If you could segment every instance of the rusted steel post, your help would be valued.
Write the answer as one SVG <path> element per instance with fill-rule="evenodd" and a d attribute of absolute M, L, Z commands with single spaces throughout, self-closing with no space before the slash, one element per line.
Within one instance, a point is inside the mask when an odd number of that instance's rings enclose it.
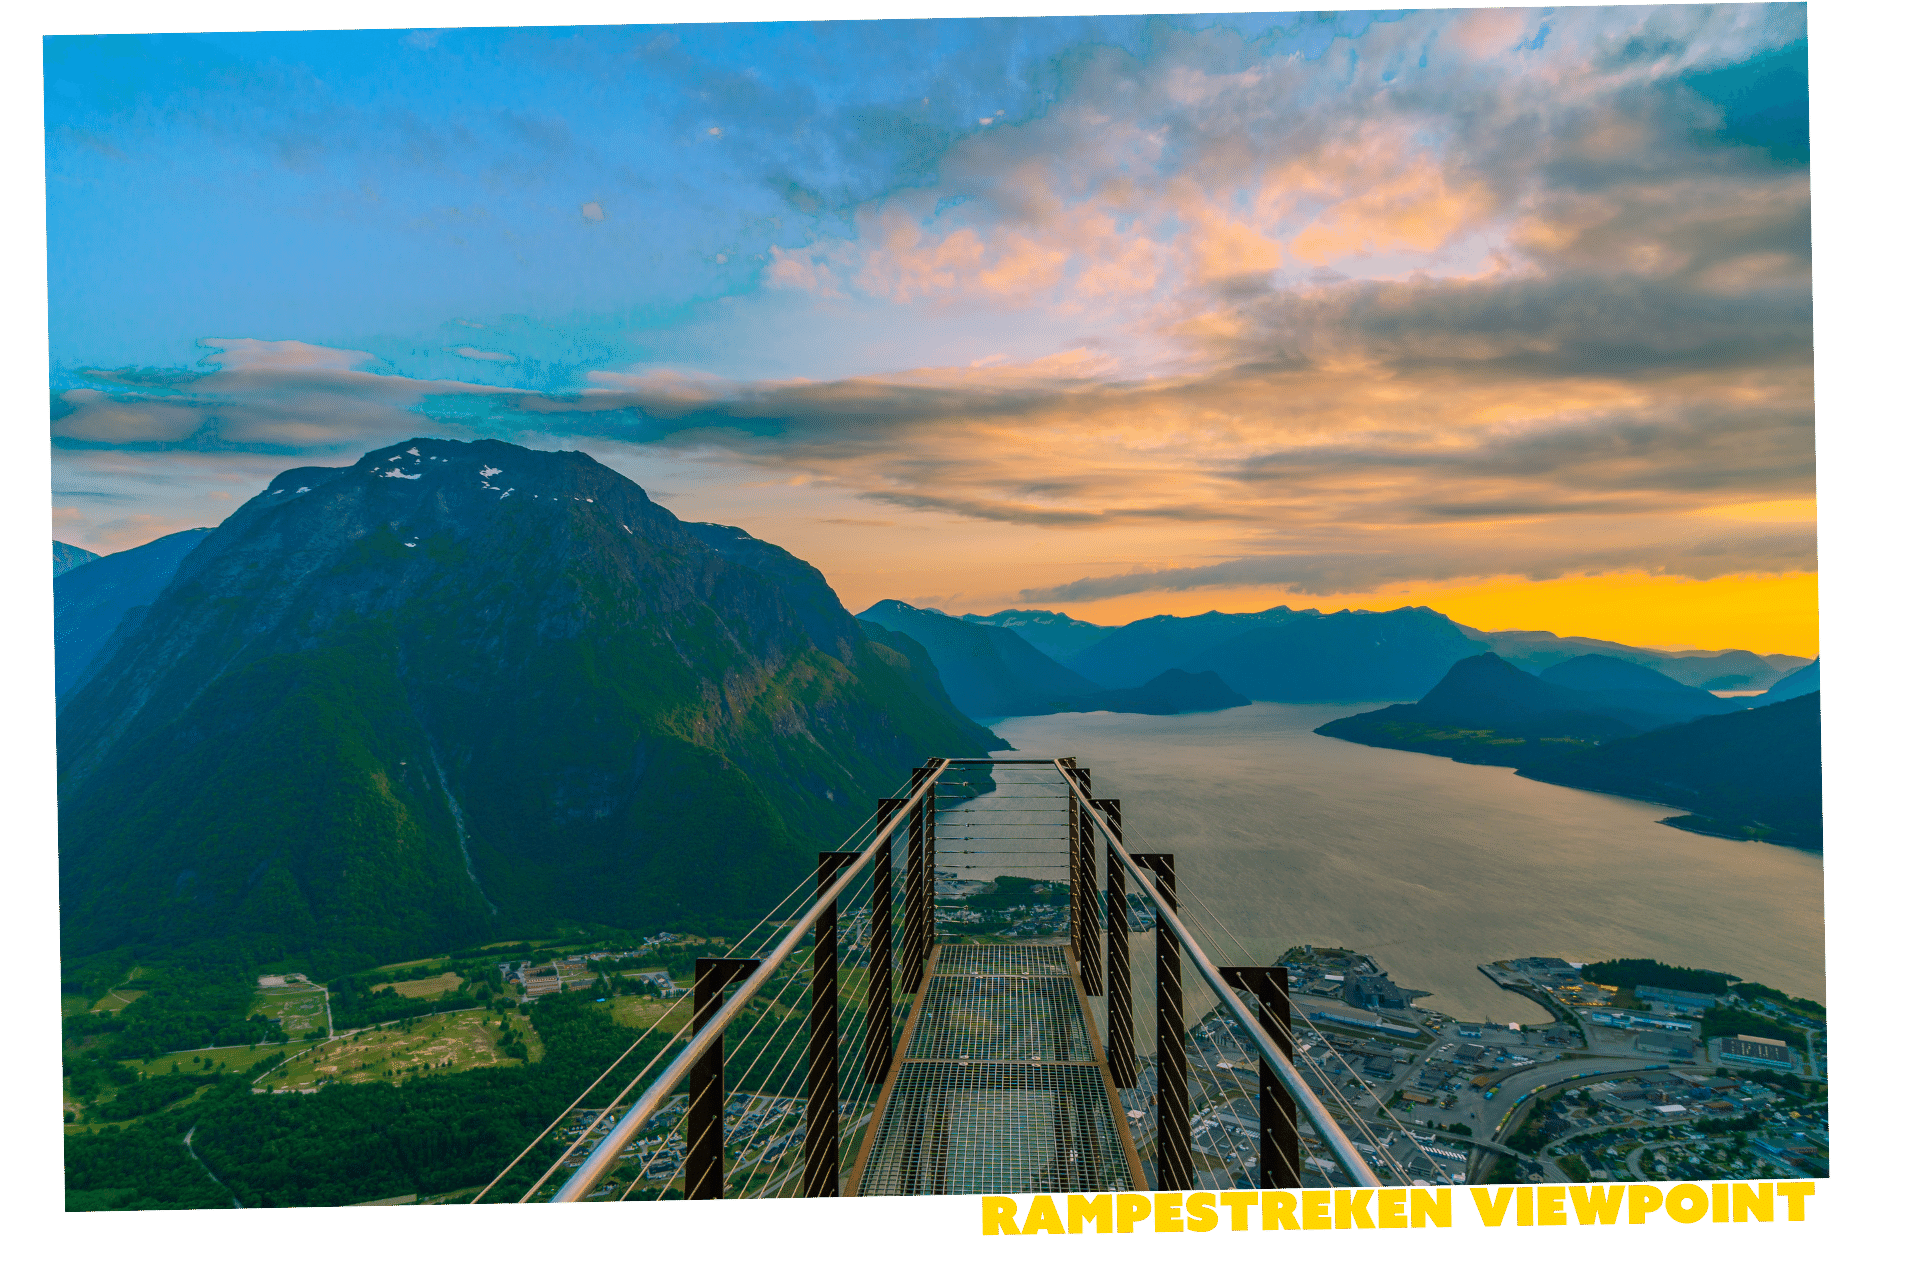
<path fill-rule="evenodd" d="M 893 980 L 894 976 L 892 838 L 878 845 L 873 864 L 869 909 L 868 948 L 867 1024 L 865 1032 L 864 1071 L 868 1081 L 877 1086 L 883 1082 L 893 1053 Z M 883 798 L 877 802 L 877 824 L 884 825 L 907 801 L 901 798 Z"/>
<path fill-rule="evenodd" d="M 1109 843 L 1106 863 L 1107 905 L 1107 1056 L 1109 1069 L 1117 1089 L 1134 1088 L 1138 1080 L 1131 984 L 1130 914 L 1128 908 L 1127 877 L 1120 864 L 1119 855 Z M 1124 839 L 1119 799 L 1098 799 L 1093 802 L 1101 811 L 1115 836 Z"/>
<path fill-rule="evenodd" d="M 920 916 L 921 928 L 917 943 L 917 962 L 923 976 L 931 960 L 935 931 L 936 858 L 937 848 L 937 809 L 930 793 L 920 806 L 919 830 L 921 849 Z"/>
<path fill-rule="evenodd" d="M 839 1122 L 838 945 L 837 904 L 829 904 L 814 923 L 806 1069 L 806 1128 L 803 1145 L 803 1196 L 830 1197 L 839 1195 Z M 853 852 L 830 851 L 819 853 L 816 900 L 824 898 L 837 878 L 856 856 Z"/>
<path fill-rule="evenodd" d="M 1080 911 L 1077 921 L 1079 928 L 1079 947 L 1082 980 L 1088 997 L 1102 995 L 1102 958 L 1100 946 L 1100 921 L 1098 909 L 1098 876 L 1096 854 L 1099 838 L 1090 813 L 1081 808 L 1076 815 L 1079 834 Z"/>
<path fill-rule="evenodd" d="M 724 1195 L 724 1034 L 692 1064 L 689 1072 L 688 1149 L 685 1179 L 686 1199 L 718 1199 Z M 750 975 L 760 963 L 752 958 L 698 957 L 695 970 L 695 1008 L 688 1033 L 700 1031 L 719 1009 L 725 987 Z"/>
<path fill-rule="evenodd" d="M 917 804 L 910 809 L 903 822 L 907 856 L 906 880 L 903 889 L 902 953 L 901 962 L 903 986 L 910 992 L 918 992 L 923 980 L 925 958 L 921 940 L 925 927 L 926 896 L 922 881 L 926 871 L 925 804 Z M 917 788 L 927 772 L 927 768 L 915 767 L 908 790 Z"/>
<path fill-rule="evenodd" d="M 1082 824 L 1080 818 L 1080 806 L 1073 793 L 1076 770 L 1069 770 L 1069 792 L 1065 798 L 1065 815 L 1067 844 L 1066 859 L 1066 880 L 1069 891 L 1068 949 L 1076 967 L 1084 972 L 1086 959 L 1081 950 L 1082 927 L 1081 922 L 1086 909 L 1082 899 L 1081 855 Z"/>
<path fill-rule="evenodd" d="M 1272 1067 L 1262 1058 L 1259 1065 L 1260 1180 L 1262 1189 L 1292 1189 L 1301 1187 L 1301 1178 L 1296 1104 L 1285 1091 Z M 1223 967 L 1220 971 L 1227 982 L 1253 994 L 1259 1001 L 1259 1018 L 1263 1030 L 1274 1040 L 1290 1063 L 1295 1058 L 1291 1034 L 1287 968 L 1275 967 Z"/>
<path fill-rule="evenodd" d="M 1157 1190 L 1185 1190 L 1193 1188 L 1193 1166 L 1191 1151 L 1190 1111 L 1181 980 L 1181 950 L 1178 938 L 1161 916 L 1156 925 Z M 1156 874 L 1157 888 L 1169 907 L 1177 912 L 1173 858 L 1169 855 L 1135 855 L 1135 862 Z"/>

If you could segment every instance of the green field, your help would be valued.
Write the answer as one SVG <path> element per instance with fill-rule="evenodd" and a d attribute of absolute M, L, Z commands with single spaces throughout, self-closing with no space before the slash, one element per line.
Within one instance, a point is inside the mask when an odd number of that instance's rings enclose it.
<path fill-rule="evenodd" d="M 693 1002 L 691 998 L 683 998 L 678 1001 L 662 1000 L 641 996 L 616 996 L 609 1001 L 614 1022 L 639 1031 L 650 1029 L 665 1015 L 665 1021 L 660 1023 L 660 1031 L 677 1034 L 685 1028 L 693 1013 Z"/>
<path fill-rule="evenodd" d="M 450 956 L 440 955 L 382 965 L 366 972 L 382 973 L 424 966 L 445 966 L 451 964 Z"/>
<path fill-rule="evenodd" d="M 450 971 L 428 978 L 385 984 L 374 991 L 390 989 L 405 998 L 430 999 L 457 989 L 463 981 L 458 973 Z"/>
<path fill-rule="evenodd" d="M 309 985 L 262 988 L 254 996 L 248 1010 L 249 1016 L 257 1015 L 279 1019 L 281 1028 L 290 1040 L 301 1040 L 316 1028 L 324 1032 L 328 1024 L 325 988 Z"/>
<path fill-rule="evenodd" d="M 139 998 L 145 994 L 145 990 L 121 990 L 117 989 L 108 992 L 91 1007 L 93 1012 L 112 1014 L 121 1012 Z"/>
<path fill-rule="evenodd" d="M 159 1057 L 150 1062 L 127 1060 L 122 1064 L 146 1076 L 169 1074 L 176 1064 L 182 1073 L 226 1071 L 241 1072 L 276 1054 L 297 1052 L 299 1047 L 269 1044 L 253 1048 L 244 1046 L 176 1052 Z"/>
<path fill-rule="evenodd" d="M 312 1088 L 324 1082 L 367 1083 L 399 1083 L 409 1076 L 428 1072 L 449 1073 L 484 1067 L 517 1065 L 499 1046 L 502 1016 L 485 1010 L 468 1010 L 425 1018 L 410 1028 L 400 1025 L 371 1029 L 328 1041 L 290 1061 L 262 1084 L 275 1091 Z M 524 1014 L 504 1015 L 526 1040 L 531 1060 L 538 1061 L 544 1054 L 538 1038 Z"/>

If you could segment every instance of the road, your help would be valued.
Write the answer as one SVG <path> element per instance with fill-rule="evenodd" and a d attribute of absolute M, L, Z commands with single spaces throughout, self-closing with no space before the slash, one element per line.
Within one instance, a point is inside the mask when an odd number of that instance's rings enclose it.
<path fill-rule="evenodd" d="M 192 1138 L 197 1129 L 195 1124 L 183 1138 L 183 1143 L 189 1155 L 203 1170 L 212 1181 L 230 1196 L 234 1209 L 244 1209 L 242 1202 L 217 1177 L 193 1149 Z"/>
<path fill-rule="evenodd" d="M 1524 1070 L 1502 1082 L 1491 1100 L 1475 1096 L 1469 1114 L 1477 1131 L 1489 1132 L 1489 1138 L 1476 1141 L 1476 1145 L 1511 1153 L 1511 1149 L 1502 1146 L 1498 1141 L 1522 1104 L 1534 1095 L 1576 1079 L 1603 1079 L 1663 1069 L 1664 1064 L 1651 1061 L 1620 1058 L 1580 1058 L 1555 1062 Z"/>

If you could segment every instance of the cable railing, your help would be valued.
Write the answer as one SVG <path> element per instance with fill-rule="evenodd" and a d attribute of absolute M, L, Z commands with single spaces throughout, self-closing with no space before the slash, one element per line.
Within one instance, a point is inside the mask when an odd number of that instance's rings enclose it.
<path fill-rule="evenodd" d="M 1085 773 L 1058 761 L 1056 767 L 1067 784 L 1070 811 L 1091 825 L 1108 844 L 1110 868 L 1117 865 L 1152 903 L 1156 913 L 1156 931 L 1169 935 L 1221 1004 L 1239 1024 L 1269 1068 L 1356 1185 L 1372 1188 L 1383 1184 L 1295 1066 L 1290 1055 L 1270 1035 L 1201 946 L 1162 889 L 1172 878 L 1171 859 L 1160 859 L 1160 867 L 1150 872 L 1127 848 L 1109 820 L 1110 810 L 1096 804 L 1084 785 Z M 1184 1027 L 1178 1043 L 1184 1056 Z M 1169 1064 L 1161 1062 L 1163 1076 Z M 1165 949 L 1159 960 L 1165 966 Z"/>
<path fill-rule="evenodd" d="M 700 959 L 693 990 L 684 993 L 513 1162 L 517 1166 L 570 1118 L 569 1140 L 520 1199 L 580 1200 L 889 1194 L 876 1175 L 896 1114 L 917 1105 L 944 1162 L 972 1161 L 959 1179 L 905 1184 L 920 1191 L 1069 1187 L 1065 1163 L 1041 1180 L 994 1182 L 992 1118 L 960 1116 L 956 1097 L 977 1108 L 985 1096 L 969 1086 L 916 1094 L 909 1075 L 929 1068 L 908 1046 L 924 1004 L 944 1012 L 952 1001 L 929 996 L 1008 940 L 1067 957 L 1112 1111 L 1104 1125 L 1132 1163 L 1101 1166 L 1144 1190 L 1229 1185 L 1297 1186 L 1420 1183 L 1434 1156 L 1311 1024 L 1301 1037 L 1322 1050 L 1296 1055 L 1284 969 L 1263 967 L 1205 901 L 1173 890 L 1173 858 L 1123 842 L 1118 801 L 1096 799 L 1074 759 L 931 759 L 760 921 L 721 956 Z M 998 1086 L 1023 1099 L 1055 1089 L 1055 1107 L 1081 1108 L 1052 1120 L 1059 1161 L 1095 1159 L 1087 1126 L 1104 1109 L 1059 1083 L 1061 1070 L 1035 1058 L 1013 1064 L 1032 1078 Z M 975 871 L 1049 882 L 1030 908 L 969 928 L 967 876 Z M 690 1008 L 691 1016 L 605 1104 L 582 1106 L 660 1028 Z M 1153 1012 L 1133 1010 L 1133 933 L 1152 932 Z M 1181 970 L 1192 969 L 1217 1006 L 1191 1026 L 1179 1000 Z M 963 1056 L 943 1068 L 978 1077 L 991 1064 Z M 1155 1048 L 1137 1053 L 1136 1024 Z M 1103 890 L 1095 850 L 1107 850 Z M 1092 1010 L 1105 985 L 1104 1019 Z"/>
<path fill-rule="evenodd" d="M 868 870 L 909 817 L 916 825 L 924 820 L 923 810 L 948 762 L 936 759 L 919 771 L 909 793 L 879 822 L 871 838 L 821 891 L 780 940 L 765 955 L 738 965 L 744 972 L 738 988 L 711 1010 L 696 1009 L 696 1019 L 708 1015 L 681 1051 L 602 1138 L 551 1199 L 557 1203 L 579 1201 L 600 1184 L 630 1144 L 707 1054 L 718 1048 L 729 1025 L 775 977 L 783 963 L 797 951 L 815 925 L 835 909 L 842 894 Z M 689 1131 L 688 1151 L 725 1135 L 712 1132 L 716 1122 L 707 1118 L 699 1130 Z M 688 1196 L 718 1194 L 718 1188 L 688 1187 Z M 922 925 L 915 919 L 908 929 L 910 948 L 919 945 L 915 932 Z M 702 1003 L 698 977 L 694 999 Z M 809 1127 L 819 1126 L 817 1107 Z"/>

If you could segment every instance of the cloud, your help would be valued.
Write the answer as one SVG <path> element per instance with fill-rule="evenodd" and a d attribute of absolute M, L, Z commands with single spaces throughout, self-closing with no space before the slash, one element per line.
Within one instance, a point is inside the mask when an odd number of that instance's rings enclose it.
<path fill-rule="evenodd" d="M 55 396 L 52 432 L 56 441 L 72 446 L 161 446 L 215 452 L 250 447 L 283 453 L 365 446 L 399 435 L 414 434 L 423 423 L 416 410 L 431 397 L 482 398 L 497 394 L 500 388 L 448 380 L 415 379 L 363 367 L 380 362 L 367 353 L 292 341 L 222 338 L 201 342 L 216 353 L 202 360 L 207 372 L 156 373 L 150 370 L 81 370 L 88 384 Z"/>
<path fill-rule="evenodd" d="M 1630 571 L 1703 580 L 1728 574 L 1810 572 L 1818 568 L 1814 536 L 1811 528 L 1742 537 L 1715 537 L 1687 543 L 1568 547 L 1463 555 L 1460 549 L 1304 553 L 1240 558 L 1209 565 L 1144 570 L 1019 591 L 1022 603 L 1068 603 L 1094 601 L 1147 592 L 1176 592 L 1222 586 L 1271 586 L 1310 596 L 1363 593 L 1398 584 L 1518 575 L 1538 582 L 1566 576 Z"/>
<path fill-rule="evenodd" d="M 581 205 L 580 209 L 582 217 L 585 221 L 595 223 L 604 221 L 605 213 L 601 204 L 596 201 L 590 201 Z"/>
<path fill-rule="evenodd" d="M 269 341 L 247 338 L 205 338 L 198 343 L 219 353 L 204 358 L 202 363 L 215 365 L 230 370 L 350 370 L 377 363 L 376 357 L 364 352 L 335 349 L 299 341 Z"/>
<path fill-rule="evenodd" d="M 773 483 L 804 475 L 807 493 L 969 522 L 983 538 L 1036 529 L 1063 550 L 1057 585 L 1028 588 L 1036 603 L 1240 583 L 1326 593 L 1464 576 L 1551 575 L 1628 568 L 1696 576 L 1811 566 L 1811 526 L 1766 518 L 1813 495 L 1809 197 L 1806 169 L 1729 135 L 1729 108 L 1693 87 L 1701 75 L 1766 59 L 1805 33 L 1795 6 L 1421 12 L 1354 30 L 1303 19 L 1250 41 L 1230 29 L 1165 31 L 1138 49 L 1093 41 L 1052 62 L 1044 106 L 941 132 L 908 113 L 871 121 L 894 180 L 882 182 L 842 156 L 768 178 L 788 212 L 745 244 L 769 243 L 759 281 L 810 328 L 861 322 L 935 334 L 939 345 L 847 378 L 719 378 L 692 367 L 592 367 L 540 390 L 402 377 L 363 351 L 223 338 L 200 370 L 174 375 L 95 369 L 54 403 L 61 447 L 320 453 L 431 431 L 567 441 Z M 721 81 L 674 126 L 696 136 L 727 94 L 763 113 L 814 111 L 746 77 Z M 518 137 L 538 151 L 571 145 L 539 121 L 518 121 Z M 753 130 L 730 127 L 716 156 L 755 147 Z M 453 355 L 501 366 L 511 356 L 460 346 Z"/>

